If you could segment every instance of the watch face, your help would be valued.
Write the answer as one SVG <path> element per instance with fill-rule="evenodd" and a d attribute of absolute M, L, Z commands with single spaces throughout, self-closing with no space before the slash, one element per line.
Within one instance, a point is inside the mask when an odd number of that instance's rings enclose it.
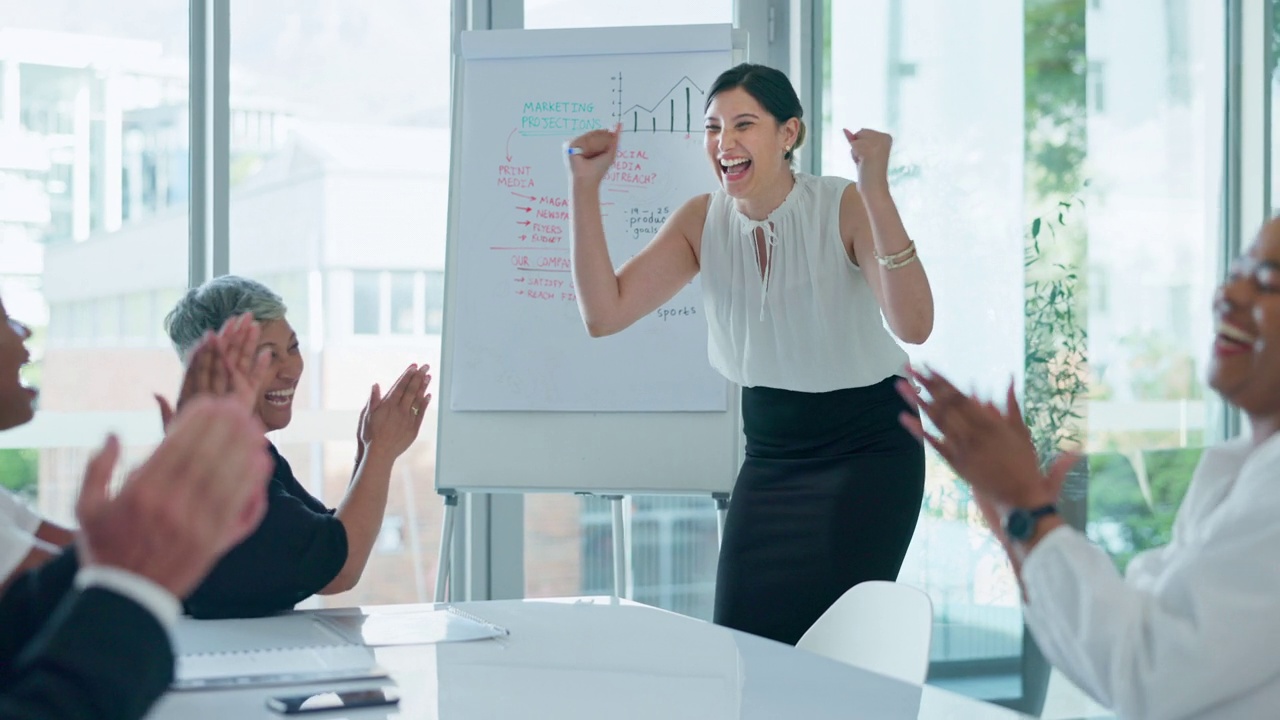
<path fill-rule="evenodd" d="M 1011 511 L 1006 520 L 1006 533 L 1011 539 L 1018 540 L 1026 540 L 1031 534 L 1033 521 L 1028 512 L 1020 508 Z"/>

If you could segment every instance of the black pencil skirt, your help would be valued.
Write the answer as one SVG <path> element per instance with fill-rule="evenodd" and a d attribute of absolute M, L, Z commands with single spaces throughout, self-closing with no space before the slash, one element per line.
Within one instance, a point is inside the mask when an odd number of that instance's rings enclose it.
<path fill-rule="evenodd" d="M 909 408 L 893 388 L 896 376 L 874 385 L 822 393 L 807 393 L 760 387 L 742 389 L 742 407 L 747 453 L 731 496 L 718 565 L 714 622 L 792 645 L 851 586 L 867 580 L 896 580 L 916 525 L 923 497 L 924 447 L 902 428 L 897 415 Z"/>

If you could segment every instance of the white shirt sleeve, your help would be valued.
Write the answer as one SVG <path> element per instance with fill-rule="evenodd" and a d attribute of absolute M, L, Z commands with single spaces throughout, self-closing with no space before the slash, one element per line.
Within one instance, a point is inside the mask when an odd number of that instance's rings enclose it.
<path fill-rule="evenodd" d="M 143 577 L 118 568 L 99 566 L 91 566 L 78 570 L 75 580 L 75 586 L 80 589 L 95 587 L 109 590 L 134 601 L 152 614 L 166 631 L 170 631 L 176 624 L 181 611 L 180 603 L 174 596 L 162 587 Z"/>
<path fill-rule="evenodd" d="M 1023 562 L 1022 577 L 1027 595 L 1026 622 L 1047 658 L 1090 695 L 1129 720 L 1182 718 L 1208 712 L 1214 706 L 1274 682 L 1280 671 L 1280 655 L 1274 648 L 1280 632 L 1276 598 L 1280 596 L 1280 563 L 1275 560 L 1274 549 L 1280 546 L 1280 528 L 1270 503 L 1241 500 L 1223 505 L 1195 539 L 1164 552 L 1158 578 L 1136 583 L 1122 579 L 1108 556 L 1074 529 L 1059 527 L 1042 539 Z"/>
<path fill-rule="evenodd" d="M 6 580 L 26 557 L 33 547 L 36 541 L 33 535 L 5 522 L 0 519 L 0 581 Z"/>
<path fill-rule="evenodd" d="M 7 520 L 21 531 L 31 535 L 35 534 L 41 523 L 41 517 L 31 510 L 27 504 L 19 498 L 6 490 L 0 489 L 0 522 Z"/>

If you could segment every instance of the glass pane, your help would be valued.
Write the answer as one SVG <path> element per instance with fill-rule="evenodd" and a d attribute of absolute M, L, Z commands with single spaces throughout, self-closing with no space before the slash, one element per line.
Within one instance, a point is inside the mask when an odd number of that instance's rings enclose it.
<path fill-rule="evenodd" d="M 1221 4 L 1190 2 L 1091 2 L 1067 0 L 957 4 L 942 0 L 828 1 L 822 164 L 825 174 L 855 176 L 841 128 L 877 127 L 895 135 L 890 177 L 897 203 L 928 267 L 938 301 L 935 332 L 910 355 L 986 392 L 999 393 L 1012 375 L 1021 387 L 1034 433 L 1045 449 L 1070 436 L 1090 453 L 1089 472 L 1076 477 L 1064 503 L 1068 517 L 1125 562 L 1132 554 L 1163 540 L 1212 415 L 1202 388 L 1204 360 L 1211 336 L 1210 305 L 1217 259 L 1221 163 L 1225 20 Z M 922 518 L 901 579 L 929 590 L 937 617 L 931 678 L 1017 669 L 1022 630 L 1017 589 L 1001 550 L 982 526 L 966 489 L 935 456 L 930 459 Z M 858 43 L 832 42 L 832 29 L 864 26 Z M 1138 476 L 1150 485 L 1151 501 L 1138 492 Z"/>
<path fill-rule="evenodd" d="M 926 264 L 937 300 L 934 334 L 923 347 L 906 347 L 915 361 L 929 360 L 963 379 L 974 378 L 990 386 L 1004 381 L 1020 367 L 1022 354 L 1021 275 L 1023 72 L 1023 3 L 984 3 L 966 8 L 939 0 L 877 0 L 853 4 L 830 1 L 828 31 L 861 23 L 873 28 L 860 43 L 829 43 L 828 82 L 824 100 L 822 169 L 825 174 L 857 177 L 842 129 L 875 128 L 895 135 L 890 171 L 896 202 Z M 900 580 L 925 588 L 935 602 L 934 660 L 988 660 L 1016 657 L 1022 645 L 1016 586 L 997 545 L 979 525 L 967 493 L 953 482 L 945 466 L 931 454 L 927 468 L 925 506 Z"/>
<path fill-rule="evenodd" d="M 414 293 L 415 277 L 413 273 L 395 272 L 390 275 L 391 284 L 390 293 L 390 315 L 391 333 L 396 334 L 410 334 L 414 332 L 415 323 L 414 319 L 415 305 L 413 299 Z"/>
<path fill-rule="evenodd" d="M 444 273 L 440 271 L 425 273 L 424 310 L 425 332 L 429 334 L 439 334 L 442 330 L 444 294 Z"/>
<path fill-rule="evenodd" d="M 717 553 L 716 516 L 711 498 L 663 497 L 636 497 L 629 500 L 632 531 L 633 599 L 704 619 L 711 619 Z M 607 502 L 598 499 L 546 494 L 525 495 L 525 572 L 527 597 L 608 594 L 613 592 L 612 511 Z M 525 0 L 525 26 L 531 28 L 729 23 L 733 21 L 733 0 L 711 0 L 697 3 L 678 0 L 632 3 L 602 3 L 589 0 Z"/>
<path fill-rule="evenodd" d="M 1135 472 L 1125 480 L 1093 473 L 1089 485 L 1088 533 L 1107 547 L 1121 566 L 1135 553 L 1168 542 L 1174 515 L 1203 447 L 1215 439 L 1210 423 L 1217 398 L 1205 387 L 1205 366 L 1213 333 L 1212 302 L 1221 244 L 1219 233 L 1225 78 L 1225 19 L 1222 5 L 1173 0 L 1146 11 L 1115 1 L 1090 12 L 1087 180 L 1087 236 L 1083 238 L 1089 319 L 1089 389 L 1087 445 L 1091 458 L 1123 456 Z M 1131 495 L 1136 487 L 1145 498 L 1141 506 L 1112 500 L 1116 492 Z M 1134 42 L 1142 27 L 1157 29 Z"/>
<path fill-rule="evenodd" d="M 357 419 L 375 381 L 385 392 L 410 362 L 439 366 L 439 336 L 423 334 L 417 316 L 422 276 L 443 271 L 449 168 L 450 3 L 414 1 L 384 5 L 345 0 L 317 4 L 303 0 L 247 0 L 234 3 L 231 14 L 232 179 L 230 228 L 232 272 L 262 280 L 286 297 L 289 320 L 300 336 L 305 362 L 290 425 L 272 437 L 304 486 L 331 508 L 342 501 L 352 475 Z M 435 413 L 432 405 L 415 444 L 395 464 L 382 528 L 365 573 L 353 591 L 312 601 L 324 605 L 428 601 L 432 597 L 442 504 L 434 491 Z"/>
<path fill-rule="evenodd" d="M 376 272 L 356 271 L 353 275 L 353 290 L 352 303 L 354 324 L 353 329 L 354 333 L 360 335 L 373 335 L 378 334 L 380 327 L 380 274 Z"/>
<path fill-rule="evenodd" d="M 32 500 L 45 516 L 63 524 L 73 524 L 73 507 L 87 458 L 111 429 L 121 434 L 130 461 L 148 453 L 162 435 L 153 393 L 176 394 L 181 366 L 161 333 L 163 314 L 150 300 L 161 293 L 181 291 L 187 279 L 188 119 L 187 4 L 123 0 L 117 3 L 5 3 L 0 6 L 0 294 L 10 315 L 31 325 L 33 364 L 24 370 L 24 380 L 42 389 L 35 421 L 0 435 L 0 474 L 7 486 Z"/>
<path fill-rule="evenodd" d="M 157 335 L 156 328 L 153 322 L 156 314 L 152 304 L 153 293 L 140 292 L 129 294 L 123 298 L 121 329 L 123 340 L 131 344 L 148 342 Z"/>
<path fill-rule="evenodd" d="M 688 615 L 708 619 L 712 616 L 716 567 L 718 555 L 717 525 L 713 502 L 706 498 L 652 497 L 641 496 L 633 499 L 632 542 L 633 599 Z"/>

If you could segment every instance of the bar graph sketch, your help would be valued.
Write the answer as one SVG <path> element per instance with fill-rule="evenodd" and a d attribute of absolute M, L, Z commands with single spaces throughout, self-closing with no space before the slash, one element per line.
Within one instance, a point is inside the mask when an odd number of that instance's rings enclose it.
<path fill-rule="evenodd" d="M 624 85 L 623 76 L 620 72 L 612 76 L 615 110 L 614 117 L 623 124 L 624 129 L 631 132 L 674 133 L 690 134 L 695 129 L 695 113 L 700 114 L 706 93 L 687 76 L 682 77 L 658 100 L 651 107 L 640 104 L 624 105 Z"/>

